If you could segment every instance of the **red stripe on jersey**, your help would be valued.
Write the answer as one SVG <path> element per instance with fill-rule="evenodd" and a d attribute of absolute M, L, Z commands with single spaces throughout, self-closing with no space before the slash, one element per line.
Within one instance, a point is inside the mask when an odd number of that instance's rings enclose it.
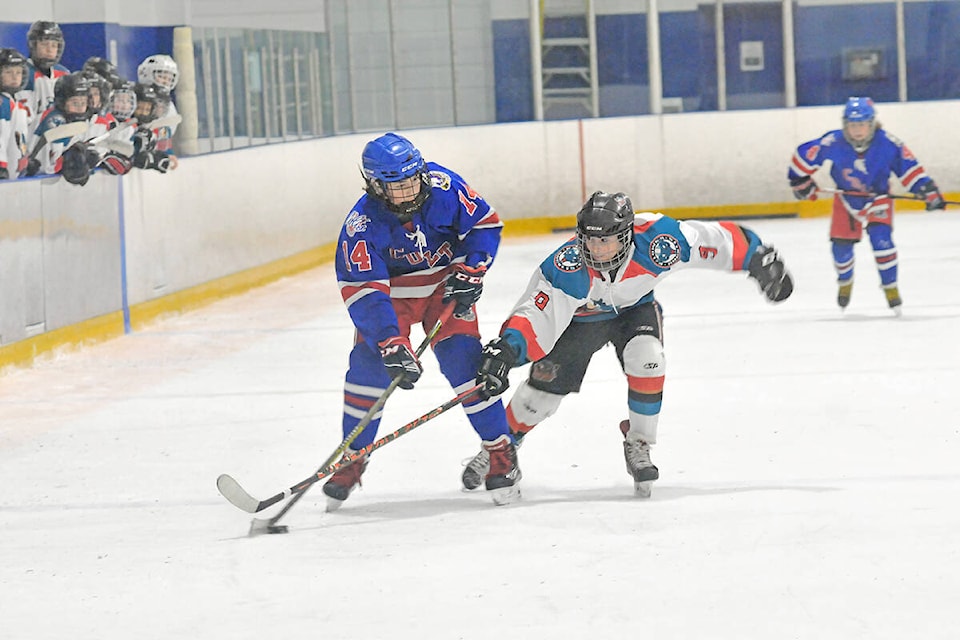
<path fill-rule="evenodd" d="M 645 394 L 657 394 L 663 392 L 665 376 L 651 377 L 640 377 L 627 375 L 629 389 L 635 392 Z"/>
<path fill-rule="evenodd" d="M 917 180 L 925 173 L 923 167 L 919 165 L 916 165 L 901 178 L 901 182 L 906 186 L 908 186 Z"/>
<path fill-rule="evenodd" d="M 527 345 L 527 359 L 532 362 L 545 358 L 546 354 L 537 341 L 535 333 L 528 319 L 520 316 L 511 316 L 503 326 L 501 330 L 501 335 L 504 329 L 511 328 L 516 330 L 521 333 L 525 340 Z"/>
<path fill-rule="evenodd" d="M 366 282 L 362 283 L 357 283 L 353 285 L 346 285 L 342 287 L 340 291 L 343 300 L 346 301 L 360 292 L 365 289 L 370 289 L 380 291 L 388 295 L 390 292 L 390 287 L 380 282 Z"/>
<path fill-rule="evenodd" d="M 634 229 L 635 234 L 641 234 L 645 232 L 658 221 L 656 220 L 649 220 L 639 225 L 635 224 Z"/>
<path fill-rule="evenodd" d="M 727 221 L 719 222 L 720 226 L 727 230 L 731 233 L 733 242 L 733 271 L 743 270 L 743 266 L 745 262 L 746 254 L 749 245 L 741 227 L 735 223 Z"/>
<path fill-rule="evenodd" d="M 640 264 L 632 260 L 630 260 L 627 265 L 623 278 L 624 279 L 652 274 L 652 272 L 648 271 Z"/>
<path fill-rule="evenodd" d="M 391 286 L 402 287 L 419 287 L 433 285 L 445 280 L 450 272 L 450 267 L 429 273 L 419 272 L 391 277 Z"/>
<path fill-rule="evenodd" d="M 816 171 L 816 169 L 811 167 L 802 161 L 797 154 L 794 154 L 792 161 L 792 165 L 795 170 L 799 173 L 803 175 L 810 175 Z"/>
<path fill-rule="evenodd" d="M 486 226 L 491 225 L 503 225 L 496 211 L 492 209 L 486 216 L 475 225 L 475 227 L 482 225 Z"/>

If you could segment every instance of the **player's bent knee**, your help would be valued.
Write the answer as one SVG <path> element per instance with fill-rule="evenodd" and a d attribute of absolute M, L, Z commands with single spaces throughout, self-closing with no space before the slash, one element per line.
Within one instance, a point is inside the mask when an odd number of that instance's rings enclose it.
<path fill-rule="evenodd" d="M 519 386 L 510 401 L 511 410 L 516 420 L 527 425 L 534 425 L 539 423 L 551 416 L 556 412 L 564 396 L 543 391 L 534 388 L 525 380 Z"/>
<path fill-rule="evenodd" d="M 665 375 L 665 361 L 662 344 L 656 337 L 649 335 L 641 335 L 633 338 L 627 342 L 623 352 L 624 372 L 628 375 L 642 377 L 656 377 Z"/>

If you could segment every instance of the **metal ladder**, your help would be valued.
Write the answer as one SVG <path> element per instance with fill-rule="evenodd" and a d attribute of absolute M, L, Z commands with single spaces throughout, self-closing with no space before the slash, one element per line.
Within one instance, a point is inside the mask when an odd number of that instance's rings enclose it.
<path fill-rule="evenodd" d="M 540 68 L 541 88 L 541 104 L 543 119 L 595 117 L 599 116 L 599 102 L 597 70 L 595 13 L 593 0 L 539 0 Z"/>

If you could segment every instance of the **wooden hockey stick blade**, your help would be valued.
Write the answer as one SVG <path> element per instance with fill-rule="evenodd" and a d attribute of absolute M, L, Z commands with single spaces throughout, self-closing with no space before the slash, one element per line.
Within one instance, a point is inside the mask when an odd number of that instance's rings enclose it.
<path fill-rule="evenodd" d="M 49 143 L 60 139 L 69 138 L 85 133 L 89 127 L 89 123 L 86 121 L 70 123 L 49 129 L 43 134 L 44 139 Z"/>

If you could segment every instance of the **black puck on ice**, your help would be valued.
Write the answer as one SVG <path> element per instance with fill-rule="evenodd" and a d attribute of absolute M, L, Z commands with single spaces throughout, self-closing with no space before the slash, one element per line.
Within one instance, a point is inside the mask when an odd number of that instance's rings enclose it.
<path fill-rule="evenodd" d="M 271 525 L 267 527 L 267 532 L 271 534 L 275 534 L 288 533 L 288 527 L 285 525 Z"/>

